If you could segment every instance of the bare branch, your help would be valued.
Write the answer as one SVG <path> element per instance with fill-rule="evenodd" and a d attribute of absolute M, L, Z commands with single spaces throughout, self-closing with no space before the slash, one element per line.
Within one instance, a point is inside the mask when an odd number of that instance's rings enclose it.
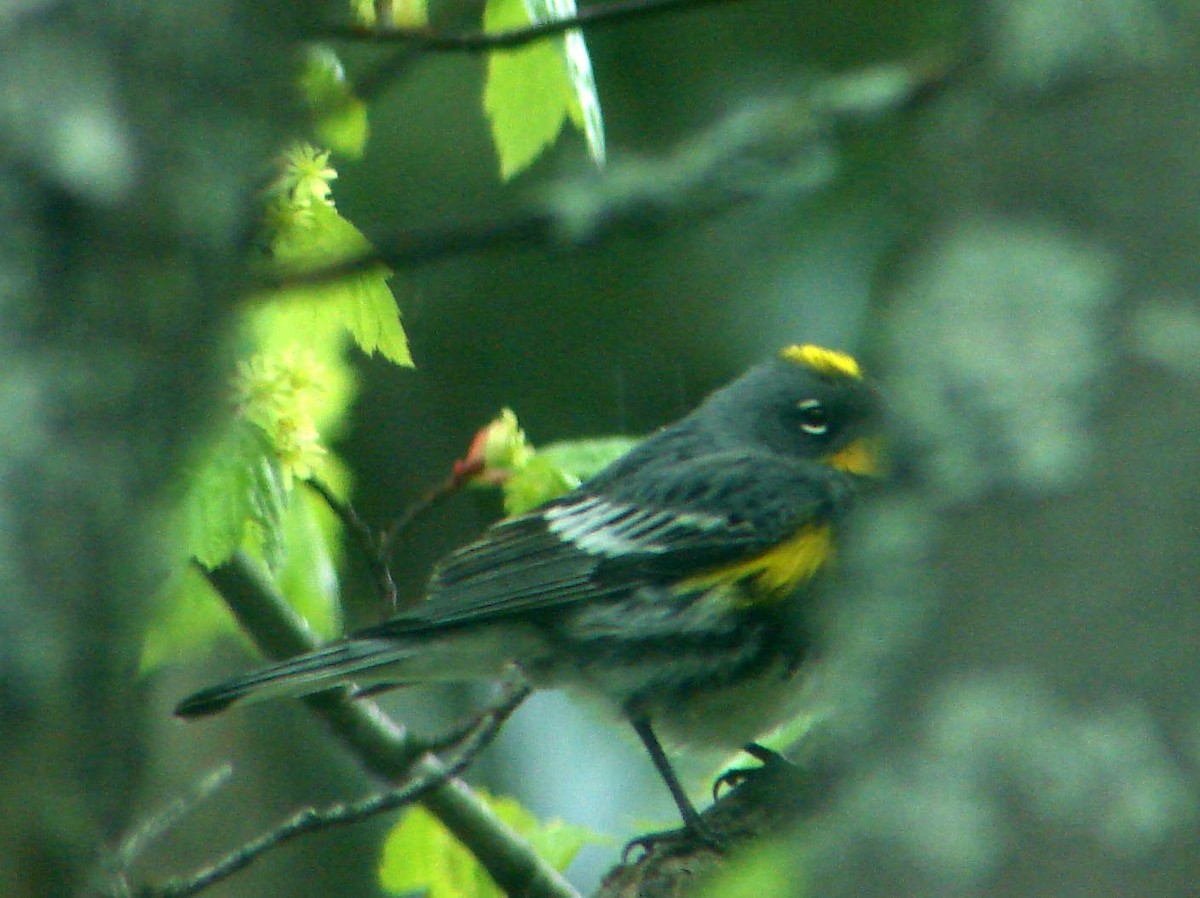
<path fill-rule="evenodd" d="M 304 699 L 368 770 L 387 780 L 407 782 L 394 799 L 375 798 L 379 801 L 420 801 L 472 853 L 505 892 L 543 898 L 578 898 L 578 893 L 557 872 L 531 850 L 529 844 L 502 822 L 451 770 L 406 737 L 405 732 L 369 700 L 347 701 L 341 693 L 325 692 Z M 246 630 L 269 657 L 282 659 L 317 647 L 318 642 L 255 562 L 243 553 L 236 553 L 226 564 L 204 573 Z M 485 744 L 494 729 L 485 721 L 474 738 Z M 476 745 L 469 739 L 461 756 L 468 764 Z M 303 832 L 310 825 L 294 819 L 288 823 Z M 497 728 L 504 718 L 499 712 L 494 721 Z"/>
<path fill-rule="evenodd" d="M 579 28 L 592 28 L 620 23 L 628 20 L 699 7 L 720 2 L 733 2 L 733 0 L 617 0 L 587 7 L 573 17 L 535 24 L 526 27 L 494 32 L 474 31 L 455 33 L 443 33 L 427 27 L 417 28 L 347 26 L 329 26 L 310 36 L 321 40 L 343 40 L 369 43 L 402 44 L 414 51 L 439 52 L 481 52 L 516 48 Z"/>
<path fill-rule="evenodd" d="M 244 869 L 265 853 L 301 835 L 358 822 L 380 813 L 401 808 L 416 802 L 427 792 L 461 770 L 456 764 L 435 775 L 426 775 L 399 788 L 380 793 L 359 801 L 334 804 L 323 809 L 303 808 L 272 830 L 246 842 L 242 846 L 189 877 L 169 881 L 157 886 L 144 889 L 139 898 L 188 898 Z"/>
<path fill-rule="evenodd" d="M 407 507 L 392 523 L 380 539 L 381 550 L 386 560 L 397 538 L 416 520 L 446 499 L 455 494 L 468 484 L 482 469 L 482 461 L 464 459 L 456 462 L 452 467 L 451 472 L 444 481 L 431 489 Z"/>
<path fill-rule="evenodd" d="M 265 853 L 301 835 L 359 822 L 381 813 L 397 810 L 415 803 L 432 790 L 465 770 L 485 747 L 492 742 L 503 724 L 530 693 L 529 687 L 522 685 L 513 688 L 493 707 L 479 716 L 468 730 L 451 740 L 457 752 L 456 756 L 440 769 L 423 773 L 404 785 L 358 801 L 338 803 L 321 810 L 304 808 L 270 831 L 245 843 L 219 860 L 189 877 L 170 881 L 142 891 L 140 898 L 187 898 L 245 868 Z"/>
<path fill-rule="evenodd" d="M 351 503 L 341 500 L 320 478 L 312 477 L 304 482 L 315 491 L 354 537 L 370 567 L 376 590 L 387 613 L 394 614 L 398 606 L 397 590 L 387 561 L 384 541 L 357 513 Z"/>
<path fill-rule="evenodd" d="M 375 251 L 325 267 L 291 275 L 265 286 L 307 285 L 340 279 L 382 263 L 401 270 L 467 254 L 525 247 L 579 247 L 592 245 L 608 236 L 659 231 L 691 224 L 744 204 L 805 196 L 826 188 L 837 175 L 836 137 L 839 129 L 867 126 L 924 99 L 947 78 L 954 60 L 923 57 L 816 80 L 793 92 L 747 102 L 662 157 L 613 159 L 605 174 L 563 180 L 547 188 L 526 210 L 504 220 L 452 221 L 436 227 L 382 238 L 373 235 Z"/>

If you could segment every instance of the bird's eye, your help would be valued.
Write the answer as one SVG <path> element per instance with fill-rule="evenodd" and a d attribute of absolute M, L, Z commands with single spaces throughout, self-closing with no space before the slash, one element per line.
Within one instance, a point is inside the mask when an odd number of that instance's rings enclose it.
<path fill-rule="evenodd" d="M 829 418 L 824 405 L 821 401 L 814 399 L 809 399 L 799 403 L 798 407 L 801 430 L 813 436 L 823 436 L 829 432 Z"/>

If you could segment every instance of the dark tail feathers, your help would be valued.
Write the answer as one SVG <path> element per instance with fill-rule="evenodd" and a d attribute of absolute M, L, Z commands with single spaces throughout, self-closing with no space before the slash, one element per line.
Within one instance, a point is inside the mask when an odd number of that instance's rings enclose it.
<path fill-rule="evenodd" d="M 389 640 L 356 639 L 327 647 L 266 667 L 226 682 L 202 690 L 180 701 L 174 712 L 178 717 L 191 718 L 215 714 L 243 699 L 256 701 L 279 697 L 296 697 L 319 692 L 350 681 L 354 676 L 402 661 L 411 655 L 411 647 Z"/>

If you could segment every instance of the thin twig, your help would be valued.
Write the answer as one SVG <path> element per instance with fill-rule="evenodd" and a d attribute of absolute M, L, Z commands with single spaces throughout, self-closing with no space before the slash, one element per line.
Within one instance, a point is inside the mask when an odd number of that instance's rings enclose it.
<path fill-rule="evenodd" d="M 424 793 L 441 783 L 451 773 L 449 767 L 444 775 L 426 777 L 395 790 L 377 794 L 361 801 L 336 804 L 323 809 L 304 808 L 270 831 L 245 843 L 239 848 L 189 877 L 169 881 L 143 890 L 139 898 L 187 898 L 225 879 L 248 866 L 266 852 L 282 845 L 303 834 L 357 822 L 384 811 L 396 809 L 418 801 Z"/>
<path fill-rule="evenodd" d="M 722 1 L 721 0 L 621 0 L 617 2 L 590 6 L 573 17 L 499 32 L 474 31 L 454 33 L 440 32 L 430 28 L 399 28 L 384 21 L 372 28 L 357 26 L 335 26 L 321 31 L 318 38 L 400 44 L 399 49 L 356 77 L 355 93 L 363 100 L 370 100 L 381 92 L 387 85 L 396 81 L 420 58 L 422 52 L 482 52 L 500 49 L 511 49 L 581 27 L 592 29 L 638 17 L 678 11 Z"/>
<path fill-rule="evenodd" d="M 377 591 L 388 613 L 394 614 L 398 605 L 398 592 L 387 561 L 384 541 L 357 513 L 352 504 L 337 497 L 327 485 L 317 477 L 311 477 L 304 482 L 313 489 L 353 535 L 360 547 L 370 567 Z"/>
<path fill-rule="evenodd" d="M 897 63 L 879 65 L 810 82 L 791 93 L 745 103 L 661 157 L 613 159 L 603 177 L 592 176 L 563 180 L 548 186 L 542 194 L 508 219 L 451 221 L 425 229 L 372 239 L 376 249 L 325 267 L 264 279 L 263 287 L 308 286 L 331 282 L 383 264 L 400 271 L 472 253 L 535 247 L 588 247 L 613 234 L 651 233 L 690 224 L 748 203 L 811 194 L 828 186 L 837 173 L 834 139 L 841 131 L 875 124 L 884 116 L 901 112 L 927 99 L 945 82 L 957 61 L 952 57 L 922 55 Z"/>
<path fill-rule="evenodd" d="M 733 0 L 616 0 L 611 2 L 592 5 L 578 12 L 575 16 L 497 32 L 472 31 L 456 33 L 443 33 L 430 28 L 369 27 L 350 25 L 324 27 L 310 36 L 322 40 L 340 40 L 387 44 L 402 43 L 415 50 L 438 52 L 480 52 L 516 48 L 575 29 L 610 25 L 633 19 Z"/>
<path fill-rule="evenodd" d="M 84 894 L 99 896 L 131 896 L 134 892 L 130 880 L 130 871 L 151 845 L 191 813 L 195 807 L 227 783 L 232 773 L 232 765 L 224 764 L 204 776 L 188 794 L 176 797 L 147 817 L 122 838 L 111 854 L 102 857 L 96 875 Z"/>
<path fill-rule="evenodd" d="M 508 684 L 498 700 L 456 731 L 451 732 L 434 741 L 428 742 L 427 747 L 431 752 L 440 753 L 456 749 L 461 751 L 461 746 L 471 744 L 482 736 L 486 738 L 488 745 L 493 740 L 504 724 L 531 693 L 531 689 L 525 682 Z"/>
<path fill-rule="evenodd" d="M 305 807 L 270 831 L 246 843 L 190 877 L 173 880 L 142 891 L 140 898 L 187 898 L 247 867 L 265 853 L 284 844 L 301 835 L 359 822 L 381 813 L 400 809 L 421 800 L 429 791 L 464 771 L 495 738 L 503 724 L 530 693 L 528 685 L 513 686 L 497 705 L 480 715 L 469 730 L 455 740 L 457 755 L 441 769 L 426 773 L 401 787 L 382 792 L 358 801 L 338 803 L 321 810 Z"/>
<path fill-rule="evenodd" d="M 147 820 L 123 840 L 115 853 L 117 860 L 121 867 L 127 869 L 144 853 L 148 846 L 174 827 L 200 804 L 228 782 L 232 774 L 232 765 L 226 763 L 212 770 L 197 783 L 190 794 L 174 799 Z"/>
<path fill-rule="evenodd" d="M 369 701 L 349 702 L 332 693 L 308 696 L 304 701 L 325 720 L 331 730 L 370 772 L 392 781 L 431 777 L 431 783 L 418 799 L 476 857 L 504 892 L 539 898 L 578 898 L 578 893 L 457 778 L 441 776 L 442 765 L 434 757 L 416 752 L 402 729 Z M 239 551 L 226 564 L 204 573 L 247 631 L 270 657 L 283 658 L 316 648 L 317 642 L 256 562 Z"/>
<path fill-rule="evenodd" d="M 463 488 L 482 470 L 482 462 L 477 461 L 468 463 L 457 462 L 453 467 L 450 475 L 440 484 L 431 489 L 407 507 L 393 522 L 380 539 L 380 552 L 385 561 L 390 557 L 391 548 L 398 537 L 420 517 Z"/>

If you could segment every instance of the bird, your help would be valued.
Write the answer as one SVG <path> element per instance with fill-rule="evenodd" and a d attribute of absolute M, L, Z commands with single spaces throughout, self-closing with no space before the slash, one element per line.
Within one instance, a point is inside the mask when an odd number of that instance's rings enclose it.
<path fill-rule="evenodd" d="M 816 594 L 833 561 L 845 515 L 864 484 L 880 475 L 877 392 L 852 354 L 812 344 L 792 344 L 710 395 L 686 416 L 657 430 L 592 478 L 533 510 L 500 521 L 434 567 L 423 601 L 398 615 L 311 651 L 197 692 L 181 701 L 174 712 L 185 719 L 213 714 L 238 703 L 313 693 L 348 684 L 373 693 L 383 687 L 499 679 L 516 675 L 533 689 L 563 689 L 599 700 L 636 732 L 679 809 L 685 831 L 707 840 L 712 836 L 677 777 L 665 746 L 743 747 L 797 712 L 818 651 L 813 610 Z"/>

